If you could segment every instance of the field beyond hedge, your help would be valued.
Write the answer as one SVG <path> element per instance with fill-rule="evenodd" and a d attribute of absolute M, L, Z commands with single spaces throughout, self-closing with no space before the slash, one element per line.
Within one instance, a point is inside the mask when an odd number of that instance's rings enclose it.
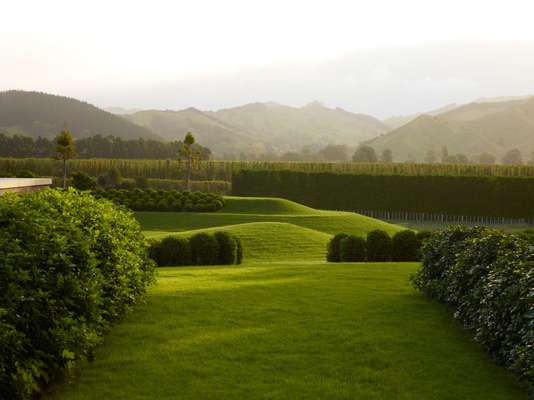
<path fill-rule="evenodd" d="M 410 287 L 407 279 L 417 268 L 417 264 L 335 264 L 299 262 L 235 267 L 166 268 L 160 270 L 158 283 L 150 292 L 147 305 L 140 307 L 109 334 L 104 345 L 98 351 L 94 363 L 84 367 L 77 382 L 66 386 L 52 398 L 56 400 L 191 399 L 336 399 L 427 400 L 431 399 L 508 400 L 526 399 L 526 392 L 507 371 L 494 365 L 487 355 L 453 319 L 443 307 L 427 300 Z"/>

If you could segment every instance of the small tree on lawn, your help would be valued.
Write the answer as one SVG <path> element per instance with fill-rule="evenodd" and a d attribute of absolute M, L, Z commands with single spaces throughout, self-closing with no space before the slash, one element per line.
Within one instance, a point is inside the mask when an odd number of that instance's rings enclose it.
<path fill-rule="evenodd" d="M 66 127 L 56 136 L 56 158 L 63 161 L 63 178 L 62 183 L 63 189 L 66 189 L 67 171 L 67 161 L 75 157 L 76 155 L 75 147 L 72 135 L 70 131 Z"/>
<path fill-rule="evenodd" d="M 185 159 L 187 163 L 186 178 L 186 182 L 187 190 L 190 190 L 192 172 L 193 166 L 193 162 L 200 157 L 200 152 L 194 148 L 195 140 L 194 136 L 191 132 L 187 132 L 184 139 L 182 147 L 180 148 L 178 156 L 180 160 Z"/>

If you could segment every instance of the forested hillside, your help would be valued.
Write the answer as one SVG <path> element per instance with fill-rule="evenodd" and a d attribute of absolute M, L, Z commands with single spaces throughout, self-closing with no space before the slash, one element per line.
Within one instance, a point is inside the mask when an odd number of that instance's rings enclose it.
<path fill-rule="evenodd" d="M 35 137 L 53 137 L 66 125 L 71 131 L 75 138 L 87 137 L 99 134 L 104 136 L 111 135 L 127 139 L 147 138 L 158 139 L 157 135 L 145 128 L 132 123 L 123 118 L 100 109 L 90 104 L 71 98 L 36 92 L 18 91 L 0 92 L 0 132 L 15 133 Z"/>

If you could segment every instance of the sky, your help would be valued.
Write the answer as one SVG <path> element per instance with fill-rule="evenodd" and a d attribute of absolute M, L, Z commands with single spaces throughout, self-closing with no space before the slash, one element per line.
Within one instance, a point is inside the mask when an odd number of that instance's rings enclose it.
<path fill-rule="evenodd" d="M 527 0 L 370 1 L 252 0 L 136 1 L 21 0 L 2 3 L 0 7 L 0 90 L 16 89 L 35 90 L 74 97 L 104 107 L 178 109 L 192 106 L 204 109 L 218 109 L 258 101 L 269 101 L 298 106 L 317 100 L 328 106 L 384 117 L 428 110 L 452 103 L 463 103 L 482 97 L 507 96 L 534 94 L 534 2 Z"/>

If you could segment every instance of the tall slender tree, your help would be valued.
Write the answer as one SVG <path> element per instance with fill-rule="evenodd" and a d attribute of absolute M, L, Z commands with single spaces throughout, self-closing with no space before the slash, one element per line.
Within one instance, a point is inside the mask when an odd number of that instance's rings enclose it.
<path fill-rule="evenodd" d="M 187 132 L 183 141 L 183 145 L 180 149 L 178 154 L 179 160 L 185 159 L 187 163 L 186 176 L 186 182 L 187 190 L 190 190 L 192 173 L 193 165 L 194 161 L 200 157 L 200 153 L 194 148 L 195 142 L 195 138 L 191 132 Z"/>
<path fill-rule="evenodd" d="M 72 135 L 70 131 L 66 128 L 62 128 L 64 129 L 57 135 L 56 140 L 56 158 L 63 161 L 63 189 L 66 189 L 67 183 L 67 161 L 75 157 L 76 156 L 76 152 Z"/>

